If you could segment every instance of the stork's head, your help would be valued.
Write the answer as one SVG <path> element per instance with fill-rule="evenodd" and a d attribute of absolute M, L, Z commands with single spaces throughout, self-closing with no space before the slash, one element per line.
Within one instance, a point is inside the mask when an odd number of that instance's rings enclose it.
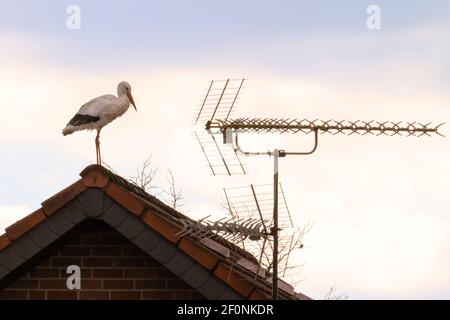
<path fill-rule="evenodd" d="M 118 96 L 126 95 L 131 103 L 137 112 L 137 109 L 135 105 L 134 100 L 131 94 L 131 87 L 129 83 L 125 81 L 123 81 L 119 83 L 117 90 Z"/>

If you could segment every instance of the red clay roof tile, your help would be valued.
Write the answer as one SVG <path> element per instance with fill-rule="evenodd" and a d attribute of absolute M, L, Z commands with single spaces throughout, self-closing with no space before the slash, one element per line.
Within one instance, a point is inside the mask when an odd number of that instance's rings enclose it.
<path fill-rule="evenodd" d="M 85 176 L 82 176 L 82 180 L 84 185 L 87 187 L 95 187 L 102 188 L 106 186 L 109 181 L 109 179 L 104 173 L 104 172 L 97 169 L 93 169 L 87 173 Z"/>
<path fill-rule="evenodd" d="M 181 231 L 181 227 L 171 222 L 165 218 L 157 214 L 151 209 L 145 212 L 142 218 L 145 223 L 154 230 L 163 236 L 168 240 L 173 243 L 177 244 L 180 239 L 176 234 Z"/>
<path fill-rule="evenodd" d="M 264 278 L 268 275 L 266 275 L 267 271 L 264 267 L 260 266 L 257 264 L 245 258 L 241 258 L 235 262 L 237 263 L 237 264 L 247 270 L 255 274 L 255 276 L 258 272 L 258 276 L 262 278 Z"/>
<path fill-rule="evenodd" d="M 184 237 L 180 242 L 178 247 L 193 259 L 207 269 L 210 270 L 214 269 L 218 262 L 218 257 L 210 250 L 206 248 L 202 245 L 187 237 Z"/>
<path fill-rule="evenodd" d="M 208 238 L 203 238 L 200 242 L 211 250 L 218 253 L 227 258 L 230 258 L 231 254 L 229 249 L 219 243 Z"/>
<path fill-rule="evenodd" d="M 249 297 L 250 300 L 270 300 L 272 297 L 264 292 L 258 289 L 255 289 L 251 294 Z"/>
<path fill-rule="evenodd" d="M 1 250 L 10 244 L 11 242 L 7 235 L 5 234 L 4 234 L 0 236 L 0 250 Z"/>
<path fill-rule="evenodd" d="M 82 192 L 88 188 L 82 183 L 81 179 L 76 182 L 42 203 L 42 207 L 47 215 L 50 215 L 62 207 Z"/>
<path fill-rule="evenodd" d="M 108 170 L 102 166 L 97 164 L 93 164 L 86 167 L 80 174 L 81 177 L 84 177 L 88 175 L 92 172 L 94 171 L 101 172 L 106 176 L 108 175 Z"/>
<path fill-rule="evenodd" d="M 234 268 L 233 269 L 224 263 L 220 263 L 216 268 L 214 274 L 216 276 L 220 279 L 226 283 L 240 294 L 246 298 L 248 297 L 255 287 L 255 285 L 252 280 L 248 277 L 239 272 Z"/>
<path fill-rule="evenodd" d="M 14 240 L 18 238 L 22 235 L 30 230 L 42 221 L 44 220 L 46 216 L 41 208 L 36 211 L 6 228 L 6 233 L 8 237 L 12 240 Z"/>
<path fill-rule="evenodd" d="M 106 188 L 106 194 L 115 200 L 121 205 L 128 210 L 134 214 L 138 216 L 142 215 L 145 207 L 145 202 L 140 199 L 136 196 L 117 185 L 111 182 Z"/>

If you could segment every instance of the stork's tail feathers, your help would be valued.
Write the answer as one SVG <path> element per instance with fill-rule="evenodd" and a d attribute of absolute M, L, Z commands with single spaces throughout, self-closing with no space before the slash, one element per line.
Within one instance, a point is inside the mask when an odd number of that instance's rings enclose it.
<path fill-rule="evenodd" d="M 65 136 L 71 134 L 75 131 L 72 126 L 68 126 L 66 127 L 62 130 L 62 134 Z"/>

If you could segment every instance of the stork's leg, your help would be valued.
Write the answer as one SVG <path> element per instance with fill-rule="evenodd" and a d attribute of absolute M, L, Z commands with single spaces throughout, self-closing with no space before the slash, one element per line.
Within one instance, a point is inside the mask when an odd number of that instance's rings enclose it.
<path fill-rule="evenodd" d="M 98 132 L 98 143 L 99 149 L 98 147 L 99 159 L 99 164 L 102 165 L 101 151 L 100 142 L 100 130 L 102 129 L 99 129 Z"/>
<path fill-rule="evenodd" d="M 99 160 L 98 149 L 99 148 L 98 143 L 98 133 L 97 131 L 97 135 L 95 139 L 96 155 L 96 160 L 97 164 L 99 164 Z"/>
<path fill-rule="evenodd" d="M 101 165 L 101 160 L 100 143 L 100 130 L 102 129 L 97 129 L 97 135 L 95 140 L 96 146 L 96 152 L 97 160 L 97 164 Z"/>

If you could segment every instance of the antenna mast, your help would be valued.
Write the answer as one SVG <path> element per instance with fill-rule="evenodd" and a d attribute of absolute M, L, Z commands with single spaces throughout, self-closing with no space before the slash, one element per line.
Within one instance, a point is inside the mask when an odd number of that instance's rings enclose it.
<path fill-rule="evenodd" d="M 229 118 L 239 94 L 242 90 L 245 79 L 235 80 L 226 79 L 219 98 L 210 112 L 206 112 L 203 105 L 210 97 L 211 87 L 216 82 L 212 81 L 206 94 L 205 99 L 194 124 L 201 124 L 200 119 L 204 120 L 203 132 L 207 132 L 214 142 L 220 158 L 227 169 L 228 175 L 232 174 L 227 165 L 227 160 L 223 157 L 214 135 L 222 135 L 224 144 L 230 146 L 239 162 L 242 173 L 246 173 L 238 155 L 248 156 L 267 155 L 274 157 L 273 186 L 273 224 L 269 234 L 274 239 L 273 253 L 272 295 L 274 300 L 278 300 L 278 245 L 280 229 L 278 225 L 278 202 L 279 170 L 279 158 L 291 155 L 299 156 L 312 154 L 317 150 L 319 139 L 319 134 L 329 134 L 333 135 L 342 134 L 352 135 L 357 134 L 363 136 L 369 134 L 378 136 L 383 135 L 392 136 L 401 135 L 421 137 L 425 135 L 430 136 L 434 134 L 443 136 L 438 130 L 444 123 L 434 126 L 430 123 L 424 124 L 416 122 L 408 123 L 387 121 L 383 122 L 366 121 L 306 120 L 279 118 L 241 118 L 233 119 Z M 267 151 L 253 150 L 243 150 L 239 143 L 239 133 L 264 133 L 301 133 L 308 134 L 312 133 L 314 137 L 314 144 L 311 150 L 304 151 L 289 151 L 277 149 Z M 223 98 L 228 95 L 233 95 L 231 104 L 222 104 Z M 231 84 L 236 91 L 229 93 L 230 83 L 238 81 L 238 86 Z M 206 160 L 211 157 L 201 143 Z M 208 160 L 211 170 L 216 174 Z"/>

